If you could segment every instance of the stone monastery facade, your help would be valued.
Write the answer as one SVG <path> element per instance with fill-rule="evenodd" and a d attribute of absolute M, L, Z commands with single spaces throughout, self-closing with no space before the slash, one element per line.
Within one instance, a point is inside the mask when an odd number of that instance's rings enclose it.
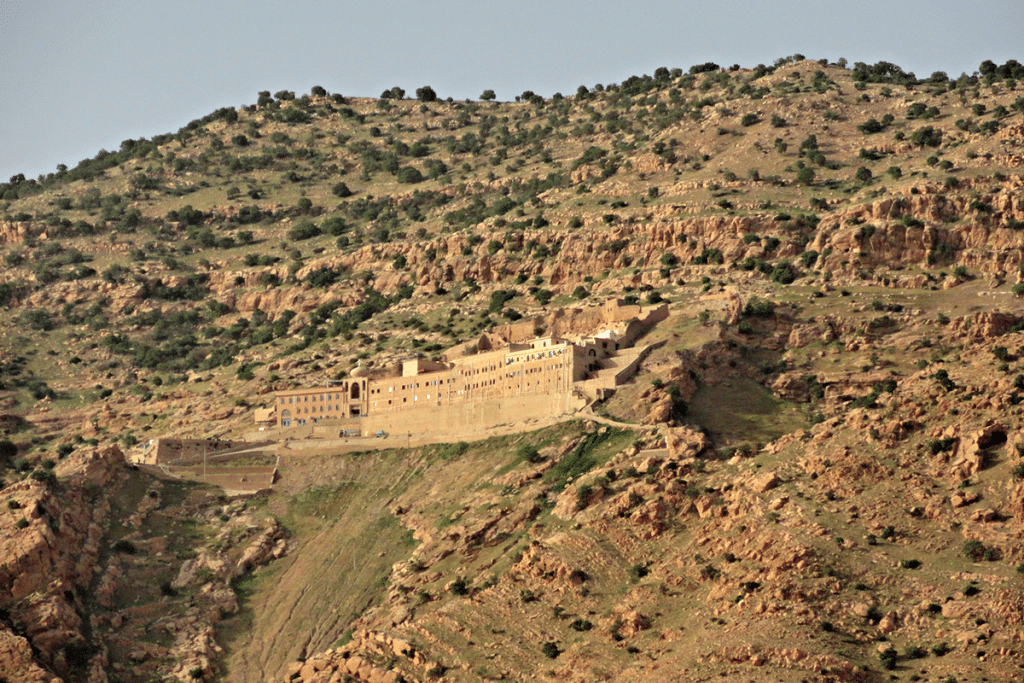
<path fill-rule="evenodd" d="M 639 349 L 621 349 L 631 335 L 609 329 L 599 335 L 572 340 L 554 335 L 517 342 L 507 341 L 495 348 L 484 337 L 478 347 L 491 349 L 443 362 L 415 358 L 402 362 L 400 375 L 371 377 L 366 368 L 357 368 L 347 380 L 328 382 L 327 386 L 275 392 L 273 418 L 266 421 L 283 430 L 303 428 L 306 433 L 318 432 L 368 436 L 379 432 L 421 434 L 485 428 L 495 425 L 574 412 L 589 401 L 601 397 L 631 376 L 650 347 Z M 668 309 L 660 308 L 656 319 L 664 318 Z"/>

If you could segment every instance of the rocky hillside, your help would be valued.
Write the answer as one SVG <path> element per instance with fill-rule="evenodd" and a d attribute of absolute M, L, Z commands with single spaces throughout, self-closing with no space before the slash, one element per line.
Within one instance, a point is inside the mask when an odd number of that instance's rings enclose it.
<path fill-rule="evenodd" d="M 221 109 L 168 135 L 133 141 L 46 177 L 1 184 L 0 442 L 0 670 L 7 681 L 36 680 L 395 680 L 882 680 L 1013 680 L 1024 661 L 1020 634 L 1024 466 L 1021 428 L 1024 268 L 1024 67 L 984 63 L 978 76 L 917 78 L 888 63 L 853 66 L 785 58 L 772 67 L 671 70 L 545 98 L 527 91 L 514 102 L 442 101 L 423 88 L 418 99 L 260 93 L 256 105 Z M 672 316 L 647 336 L 665 344 L 647 359 L 636 382 L 572 423 L 484 442 L 362 456 L 300 455 L 286 458 L 275 492 L 247 501 L 129 468 L 122 454 L 158 435 L 233 437 L 247 430 L 270 392 L 343 377 L 361 360 L 379 372 L 411 354 L 469 353 L 484 331 L 520 319 L 550 330 L 557 309 L 593 305 L 609 298 L 670 305 Z"/>

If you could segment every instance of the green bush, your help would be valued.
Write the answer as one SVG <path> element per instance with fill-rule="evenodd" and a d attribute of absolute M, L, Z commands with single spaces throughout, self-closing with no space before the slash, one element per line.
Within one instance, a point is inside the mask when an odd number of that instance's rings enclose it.
<path fill-rule="evenodd" d="M 576 499 L 576 509 L 581 510 L 586 507 L 593 492 L 593 486 L 589 484 L 583 484 L 578 487 Z"/>
<path fill-rule="evenodd" d="M 585 619 L 581 618 L 576 618 L 570 625 L 571 628 L 576 631 L 582 632 L 591 630 L 593 626 L 591 622 Z"/>
<path fill-rule="evenodd" d="M 399 169 L 396 175 L 398 182 L 405 184 L 416 184 L 424 181 L 424 177 L 420 171 L 414 167 L 410 166 L 406 166 Z"/>
<path fill-rule="evenodd" d="M 921 146 L 939 147 L 942 142 L 942 131 L 931 126 L 926 126 L 915 131 L 911 136 L 911 142 L 916 145 Z"/>
<path fill-rule="evenodd" d="M 307 240 L 318 236 L 322 234 L 320 228 L 310 221 L 303 221 L 290 229 L 287 234 L 288 239 L 295 241 Z"/>
<path fill-rule="evenodd" d="M 984 559 L 986 554 L 987 548 L 981 541 L 974 539 L 963 542 L 961 550 L 962 554 L 967 558 L 973 561 L 980 561 Z"/>
<path fill-rule="evenodd" d="M 553 659 L 558 657 L 561 653 L 561 652 L 557 644 L 551 641 L 548 641 L 543 644 L 542 649 L 543 656 Z"/>

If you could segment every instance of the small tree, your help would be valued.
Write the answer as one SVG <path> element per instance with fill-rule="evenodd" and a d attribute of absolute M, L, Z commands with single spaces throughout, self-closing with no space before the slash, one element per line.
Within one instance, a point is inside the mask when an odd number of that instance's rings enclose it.
<path fill-rule="evenodd" d="M 414 167 L 410 166 L 400 167 L 397 173 L 397 178 L 398 182 L 406 184 L 413 184 L 421 182 L 424 180 L 422 173 Z"/>
<path fill-rule="evenodd" d="M 480 96 L 480 99 L 486 102 L 492 101 L 496 99 L 496 95 L 494 91 L 490 89 L 486 89 Z"/>
<path fill-rule="evenodd" d="M 416 89 L 416 93 L 417 99 L 422 102 L 435 102 L 438 98 L 435 92 L 431 86 L 427 85 Z"/>
<path fill-rule="evenodd" d="M 332 188 L 332 193 L 336 196 L 340 198 L 347 198 L 353 194 L 345 182 L 337 182 Z"/>
<path fill-rule="evenodd" d="M 911 142 L 916 145 L 921 146 L 940 147 L 942 140 L 942 132 L 932 126 L 926 126 L 915 131 L 911 136 Z"/>
<path fill-rule="evenodd" d="M 315 97 L 326 97 L 328 93 L 327 93 L 326 89 L 318 85 L 314 85 L 311 90 L 311 95 Z"/>
<path fill-rule="evenodd" d="M 862 166 L 857 169 L 855 173 L 855 176 L 858 181 L 864 183 L 868 182 L 872 177 L 871 171 L 867 168 Z"/>
<path fill-rule="evenodd" d="M 806 166 L 798 170 L 796 179 L 799 184 L 806 185 L 812 185 L 815 178 L 815 173 L 813 169 L 807 166 Z"/>

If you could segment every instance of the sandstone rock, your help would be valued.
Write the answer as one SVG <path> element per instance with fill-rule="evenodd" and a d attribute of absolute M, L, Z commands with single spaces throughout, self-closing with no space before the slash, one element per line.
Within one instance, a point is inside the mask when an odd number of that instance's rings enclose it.
<path fill-rule="evenodd" d="M 775 472 L 767 472 L 757 477 L 750 482 L 750 489 L 757 493 L 763 493 L 776 487 L 780 483 L 780 479 Z"/>

